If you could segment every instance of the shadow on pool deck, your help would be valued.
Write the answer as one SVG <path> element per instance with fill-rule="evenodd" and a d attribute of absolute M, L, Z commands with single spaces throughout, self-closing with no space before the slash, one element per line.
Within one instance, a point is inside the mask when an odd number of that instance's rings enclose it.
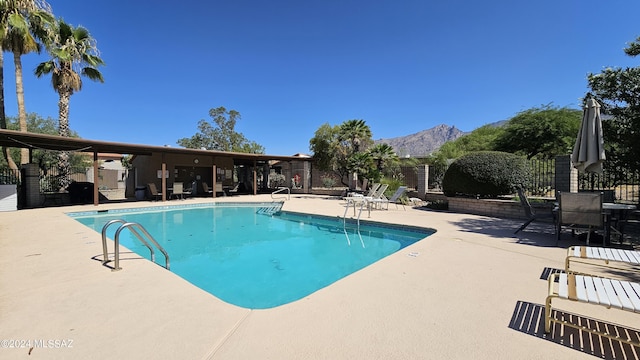
<path fill-rule="evenodd" d="M 619 341 L 610 339 L 571 327 L 552 322 L 551 332 L 547 335 L 544 331 L 545 305 L 521 301 L 517 301 L 509 326 L 511 329 L 569 348 L 573 350 L 603 359 L 638 359 L 637 351 L 640 349 Z M 592 328 L 607 328 L 610 333 L 627 334 L 634 339 L 640 339 L 640 332 L 614 324 L 566 312 L 553 310 L 554 316 L 563 318 L 573 324 L 582 324 Z"/>

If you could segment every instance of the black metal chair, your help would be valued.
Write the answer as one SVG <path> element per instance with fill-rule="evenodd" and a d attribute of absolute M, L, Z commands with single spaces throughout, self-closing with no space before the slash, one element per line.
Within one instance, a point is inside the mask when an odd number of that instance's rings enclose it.
<path fill-rule="evenodd" d="M 514 235 L 521 231 L 525 229 L 528 225 L 534 221 L 544 219 L 553 221 L 554 217 L 553 213 L 536 213 L 526 196 L 524 191 L 522 188 L 518 188 L 517 193 L 518 191 L 518 196 L 521 204 L 524 210 L 527 221 L 514 232 Z"/>

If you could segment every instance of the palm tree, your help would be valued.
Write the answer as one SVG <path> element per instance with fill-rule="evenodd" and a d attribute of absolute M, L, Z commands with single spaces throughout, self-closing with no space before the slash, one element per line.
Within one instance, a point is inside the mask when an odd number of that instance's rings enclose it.
<path fill-rule="evenodd" d="M 398 157 L 393 149 L 393 147 L 385 143 L 381 143 L 376 145 L 369 149 L 369 152 L 376 163 L 376 167 L 381 173 L 383 168 L 386 163 L 398 161 Z"/>
<path fill-rule="evenodd" d="M 16 92 L 18 107 L 19 129 L 23 132 L 27 132 L 27 117 L 24 100 L 23 78 L 21 56 L 33 52 L 40 52 L 41 47 L 37 39 L 46 39 L 48 27 L 54 20 L 53 16 L 50 12 L 50 6 L 45 2 L 38 4 L 33 4 L 23 9 L 17 9 L 8 17 L 8 25 L 3 33 L 2 44 L 2 50 L 13 52 L 15 70 Z M 29 162 L 29 149 L 21 149 L 21 164 L 25 164 Z"/>
<path fill-rule="evenodd" d="M 3 43 L 8 36 L 11 24 L 19 24 L 19 18 L 24 14 L 43 10 L 50 9 L 49 5 L 44 0 L 0 0 L 0 42 Z M 4 61 L 3 51 L 0 51 L 0 129 L 6 129 L 7 125 L 4 100 L 4 69 L 3 65 Z M 8 165 L 12 169 L 17 170 L 17 166 L 11 156 L 8 148 L 2 148 L 3 155 Z"/>
<path fill-rule="evenodd" d="M 87 29 L 80 26 L 75 28 L 59 19 L 54 27 L 53 38 L 47 45 L 47 50 L 51 56 L 50 60 L 39 64 L 34 73 L 38 77 L 48 74 L 52 74 L 52 86 L 59 95 L 59 135 L 69 137 L 69 108 L 70 98 L 74 92 L 82 90 L 82 75 L 92 80 L 104 82 L 103 76 L 97 68 L 105 63 L 99 56 L 95 40 L 90 35 Z M 67 187 L 70 182 L 69 175 L 70 175 L 69 156 L 68 152 L 60 152 L 58 165 L 61 178 L 61 188 Z"/>
<path fill-rule="evenodd" d="M 346 120 L 340 127 L 340 134 L 339 136 L 341 141 L 346 141 L 351 147 L 354 153 L 359 153 L 361 148 L 364 149 L 372 142 L 371 137 L 372 136 L 371 131 L 368 125 L 366 125 L 365 121 L 361 119 L 354 120 Z"/>

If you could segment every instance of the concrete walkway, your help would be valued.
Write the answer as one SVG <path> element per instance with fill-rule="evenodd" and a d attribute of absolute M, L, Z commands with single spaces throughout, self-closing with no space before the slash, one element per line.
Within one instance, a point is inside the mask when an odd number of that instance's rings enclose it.
<path fill-rule="evenodd" d="M 89 211 L 159 205 L 150 201 L 26 210 L 0 213 L 0 334 L 2 359 L 400 359 L 554 359 L 637 358 L 638 350 L 566 329 L 556 331 L 552 339 L 543 334 L 542 320 L 547 289 L 546 275 L 552 269 L 562 269 L 569 238 L 556 248 L 552 226 L 534 223 L 516 237 L 512 234 L 521 222 L 461 214 L 406 208 L 372 212 L 370 220 L 435 228 L 437 233 L 298 301 L 268 310 L 250 310 L 227 304 L 177 276 L 123 248 L 122 271 L 112 272 L 94 258 L 102 256 L 100 235 L 67 216 L 65 212 Z M 337 216 L 344 214 L 344 203 L 336 198 L 292 195 L 283 210 Z M 567 311 L 640 330 L 640 316 L 602 307 L 557 302 Z M 271 201 L 270 195 L 224 197 L 216 201 Z M 165 205 L 211 202 L 211 198 L 169 202 Z"/>

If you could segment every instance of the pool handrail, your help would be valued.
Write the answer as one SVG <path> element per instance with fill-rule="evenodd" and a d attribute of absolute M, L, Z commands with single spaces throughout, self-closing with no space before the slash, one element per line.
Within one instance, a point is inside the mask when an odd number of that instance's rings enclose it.
<path fill-rule="evenodd" d="M 108 221 L 103 227 L 102 232 L 103 254 L 104 256 L 103 261 L 103 265 L 109 261 L 108 257 L 106 241 L 106 230 L 112 223 L 123 223 L 116 231 L 114 241 L 115 245 L 114 252 L 114 267 L 111 271 L 117 271 L 121 270 L 119 263 L 119 236 L 122 231 L 127 228 L 150 250 L 151 261 L 155 263 L 155 255 L 152 247 L 137 230 L 140 230 L 155 247 L 162 252 L 165 257 L 165 268 L 170 271 L 170 263 L 169 256 L 162 246 L 149 234 L 147 230 L 138 223 L 132 222 L 127 222 L 121 219 Z"/>
<path fill-rule="evenodd" d="M 286 190 L 288 194 L 287 199 L 290 200 L 290 189 L 287 187 L 278 187 L 277 190 L 276 190 L 271 193 L 271 197 L 272 199 L 276 199 L 273 195 L 277 193 L 284 192 L 282 191 Z"/>

